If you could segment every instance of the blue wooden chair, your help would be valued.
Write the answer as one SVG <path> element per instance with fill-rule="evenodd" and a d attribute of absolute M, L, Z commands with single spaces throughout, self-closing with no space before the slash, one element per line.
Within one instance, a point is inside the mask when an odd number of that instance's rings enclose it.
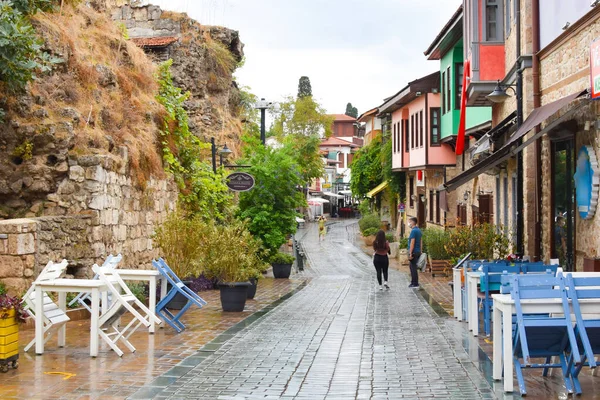
<path fill-rule="evenodd" d="M 600 319 L 583 319 L 579 302 L 579 299 L 600 298 L 600 277 L 574 277 L 570 274 L 566 274 L 566 285 L 568 289 L 568 296 L 571 300 L 576 320 L 575 334 L 577 339 L 577 349 L 572 350 L 569 357 L 569 366 L 575 389 L 575 394 L 581 394 L 581 388 L 578 378 L 580 372 L 584 365 L 596 369 L 597 363 L 594 356 L 600 354 Z M 578 365 L 575 359 L 575 352 L 578 348 L 581 361 Z"/>
<path fill-rule="evenodd" d="M 555 275 L 559 266 L 560 265 L 549 265 L 542 262 L 531 262 L 527 263 L 520 263 L 521 271 L 523 274 L 538 273 L 545 273 L 549 271 Z"/>
<path fill-rule="evenodd" d="M 156 306 L 156 314 L 162 318 L 179 333 L 183 331 L 186 327 L 180 320 L 183 315 L 192 305 L 196 305 L 201 308 L 208 303 L 204 300 L 185 285 L 161 257 L 157 260 L 152 260 L 152 264 L 170 284 L 171 288 L 167 294 Z M 167 305 L 178 293 L 182 294 L 188 301 L 181 310 L 175 314 L 167 309 Z"/>
<path fill-rule="evenodd" d="M 480 310 L 483 314 L 483 322 L 485 335 L 489 337 L 491 330 L 491 313 L 493 305 L 493 301 L 491 294 L 495 292 L 499 292 L 501 287 L 501 280 L 503 275 L 514 274 L 518 274 L 520 271 L 520 267 L 506 263 L 482 263 L 482 274 L 480 280 Z"/>
<path fill-rule="evenodd" d="M 566 389 L 569 393 L 573 393 L 573 385 L 566 357 L 566 350 L 572 349 L 574 363 L 578 364 L 581 360 L 579 353 L 575 334 L 570 314 L 570 308 L 566 293 L 564 279 L 561 273 L 555 277 L 544 274 L 530 274 L 526 275 L 514 275 L 511 294 L 514 299 L 517 319 L 513 347 L 513 354 L 516 373 L 521 395 L 526 395 L 526 388 L 522 368 L 543 368 L 543 376 L 547 376 L 548 368 L 558 368 L 562 370 Z M 562 316 L 549 316 L 545 314 L 524 314 L 521 302 L 530 299 L 560 299 L 562 307 Z M 540 363 L 533 363 L 532 358 L 541 358 L 546 360 Z M 553 356 L 559 357 L 560 363 L 555 363 L 550 362 Z"/>

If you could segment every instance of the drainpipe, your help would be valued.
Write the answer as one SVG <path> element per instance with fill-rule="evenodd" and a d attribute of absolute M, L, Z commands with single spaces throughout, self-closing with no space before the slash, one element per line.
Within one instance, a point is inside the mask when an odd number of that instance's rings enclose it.
<path fill-rule="evenodd" d="M 534 238 L 535 242 L 535 254 L 536 260 L 541 260 L 542 254 L 542 239 L 541 235 L 542 231 L 542 162 L 541 158 L 542 148 L 542 139 L 538 138 L 535 142 L 534 152 L 536 165 L 535 184 L 535 199 L 536 209 Z M 533 55 L 532 66 L 533 88 L 533 105 L 535 109 L 541 106 L 540 79 L 540 69 L 538 52 L 540 51 L 540 37 L 539 0 L 532 0 L 532 51 Z M 536 133 L 540 131 L 539 125 L 536 129 Z"/>
<path fill-rule="evenodd" d="M 524 255 L 524 217 L 523 213 L 524 205 L 524 186 L 523 155 L 521 151 L 517 155 L 517 238 L 516 245 L 518 254 Z M 517 98 L 517 128 L 521 126 L 523 121 L 523 79 L 522 70 L 519 65 L 517 69 L 516 96 Z M 516 58 L 518 63 L 521 55 L 521 23 L 520 0 L 516 0 Z M 519 139 L 519 144 L 522 142 Z"/>

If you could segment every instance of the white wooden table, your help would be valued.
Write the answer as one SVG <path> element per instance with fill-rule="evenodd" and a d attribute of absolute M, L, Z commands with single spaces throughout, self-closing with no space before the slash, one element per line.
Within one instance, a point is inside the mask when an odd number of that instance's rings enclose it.
<path fill-rule="evenodd" d="M 98 329 L 100 310 L 100 294 L 105 293 L 108 289 L 104 283 L 98 280 L 76 279 L 57 279 L 53 280 L 39 282 L 35 284 L 35 293 L 36 299 L 43 299 L 43 292 L 59 292 L 59 307 L 66 312 L 66 294 L 69 292 L 91 292 L 91 297 L 90 347 L 90 356 L 95 357 L 98 355 L 99 342 Z M 36 354 L 41 355 L 44 351 L 43 301 L 36 301 L 35 304 L 35 337 Z M 58 343 L 59 347 L 65 347 L 66 329 L 66 323 L 59 328 L 58 335 Z"/>
<path fill-rule="evenodd" d="M 504 372 L 504 392 L 512 392 L 514 389 L 513 375 L 512 338 L 512 316 L 516 312 L 513 301 L 510 294 L 493 294 L 493 380 L 502 380 L 502 372 Z M 562 299 L 528 299 L 521 300 L 522 312 L 530 314 L 563 313 L 562 303 Z M 600 308 L 600 298 L 595 299 L 580 299 L 579 301 L 582 314 L 592 314 L 597 313 Z"/>
<path fill-rule="evenodd" d="M 149 281 L 149 310 L 153 313 L 155 313 L 156 305 L 156 293 L 158 281 L 161 280 L 161 300 L 167 295 L 167 280 L 162 278 L 163 277 L 158 270 L 126 269 L 117 269 L 116 271 L 123 280 L 142 281 Z M 155 325 L 153 320 L 151 318 L 151 323 L 149 329 L 150 334 L 155 332 Z"/>

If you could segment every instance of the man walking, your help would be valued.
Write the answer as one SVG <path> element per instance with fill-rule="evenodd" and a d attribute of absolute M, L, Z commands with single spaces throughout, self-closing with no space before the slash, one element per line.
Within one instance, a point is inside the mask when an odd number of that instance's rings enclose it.
<path fill-rule="evenodd" d="M 408 288 L 418 288 L 419 286 L 418 280 L 417 263 L 421 254 L 422 250 L 422 234 L 421 230 L 417 227 L 418 221 L 416 217 L 410 217 L 408 223 L 410 234 L 408 240 L 408 253 L 410 264 L 411 282 Z"/>

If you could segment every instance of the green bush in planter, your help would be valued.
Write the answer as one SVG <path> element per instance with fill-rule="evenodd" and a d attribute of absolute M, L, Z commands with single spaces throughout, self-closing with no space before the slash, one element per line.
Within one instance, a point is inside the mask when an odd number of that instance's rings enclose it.
<path fill-rule="evenodd" d="M 386 235 L 385 236 L 387 241 L 391 243 L 395 241 L 395 237 L 393 233 L 386 233 Z"/>
<path fill-rule="evenodd" d="M 368 228 L 366 229 L 362 232 L 363 236 L 375 236 L 380 229 L 379 227 L 377 228 Z"/>
<path fill-rule="evenodd" d="M 374 228 L 378 230 L 380 229 L 381 225 L 381 221 L 378 215 L 373 213 L 365 215 L 357 222 L 359 223 L 359 227 L 364 236 L 369 236 L 365 234 L 365 231 L 370 228 Z"/>
<path fill-rule="evenodd" d="M 449 233 L 444 230 L 432 228 L 423 230 L 423 242 L 424 250 L 432 260 L 449 260 L 450 256 L 446 249 L 446 245 L 449 241 Z"/>
<path fill-rule="evenodd" d="M 404 237 L 406 238 L 399 238 L 398 243 L 399 241 L 399 248 L 402 249 L 407 249 L 408 245 L 408 238 Z"/>
<path fill-rule="evenodd" d="M 270 263 L 273 264 L 278 264 L 282 265 L 293 264 L 295 257 L 289 254 L 281 252 L 278 252 L 270 258 Z"/>

